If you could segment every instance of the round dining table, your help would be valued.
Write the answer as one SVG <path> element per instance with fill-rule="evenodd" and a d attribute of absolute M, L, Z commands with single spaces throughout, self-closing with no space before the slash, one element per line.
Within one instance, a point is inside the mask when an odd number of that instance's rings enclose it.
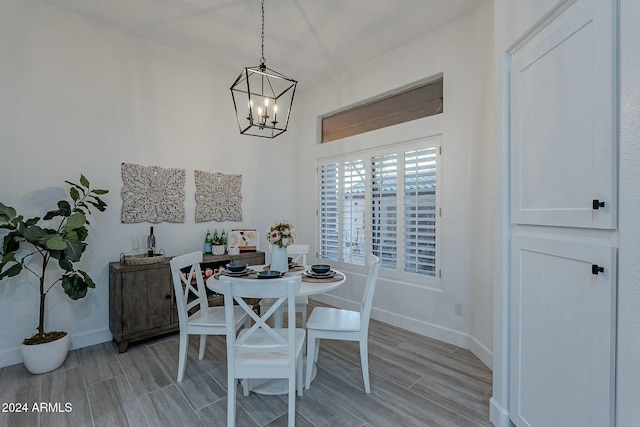
<path fill-rule="evenodd" d="M 299 296 L 308 296 L 328 292 L 341 286 L 346 280 L 346 275 L 343 273 L 334 269 L 335 275 L 328 279 L 320 279 L 307 276 L 305 272 L 309 270 L 309 266 L 300 266 L 291 270 L 284 275 L 302 275 L 300 291 Z M 249 389 L 255 393 L 267 395 L 279 395 L 288 393 L 288 383 L 286 379 L 249 379 Z M 218 279 L 221 274 L 216 274 L 206 279 L 206 284 L 207 288 L 214 292 L 222 294 L 222 290 L 221 283 Z M 256 272 L 268 269 L 269 265 L 256 265 L 247 267 Z M 282 319 L 283 306 L 279 308 L 280 314 L 275 312 L 274 319 Z M 307 355 L 304 355 L 302 363 L 305 368 Z M 312 381 L 316 374 L 316 370 L 314 365 Z M 306 369 L 303 368 L 303 375 L 306 375 Z M 254 280 L 265 280 L 267 283 L 269 279 L 256 279 Z M 247 280 L 253 280 L 253 278 L 247 278 Z M 279 323 L 274 326 L 280 326 Z"/>

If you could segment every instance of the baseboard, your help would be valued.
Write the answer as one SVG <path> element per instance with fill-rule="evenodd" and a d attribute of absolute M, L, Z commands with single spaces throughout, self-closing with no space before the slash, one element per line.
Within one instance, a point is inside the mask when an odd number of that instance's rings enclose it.
<path fill-rule="evenodd" d="M 71 345 L 70 350 L 86 347 L 97 344 L 110 341 L 112 340 L 112 336 L 108 328 L 74 334 L 71 337 Z M 0 351 L 0 368 L 24 362 L 23 361 L 19 346 L 14 348 Z"/>
<path fill-rule="evenodd" d="M 473 337 L 466 333 L 442 326 L 422 321 L 395 313 L 379 309 L 373 308 L 371 317 L 376 320 L 425 336 L 432 338 L 467 349 L 476 355 L 485 365 L 491 369 L 493 365 L 492 358 L 492 352 Z M 312 298 L 323 303 L 351 310 L 358 310 L 359 306 L 352 301 L 348 300 L 329 294 L 319 294 Z"/>
<path fill-rule="evenodd" d="M 493 370 L 493 352 L 480 342 L 474 337 L 470 335 L 470 345 L 469 350 L 477 357 L 488 367 Z"/>
<path fill-rule="evenodd" d="M 493 397 L 490 400 L 490 420 L 492 424 L 496 427 L 514 427 L 509 418 L 509 412 L 498 404 Z"/>

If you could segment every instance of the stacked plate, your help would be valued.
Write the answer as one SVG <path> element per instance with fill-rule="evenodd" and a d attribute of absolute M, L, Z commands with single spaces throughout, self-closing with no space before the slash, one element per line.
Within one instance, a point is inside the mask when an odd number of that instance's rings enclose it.
<path fill-rule="evenodd" d="M 243 270 L 238 272 L 233 272 L 229 270 L 225 270 L 220 274 L 225 275 L 226 275 L 230 277 L 239 277 L 246 276 L 252 273 L 254 273 L 254 270 L 247 268 Z"/>
<path fill-rule="evenodd" d="M 337 274 L 335 271 L 331 270 L 329 272 L 320 274 L 319 273 L 315 273 L 310 270 L 306 270 L 303 274 L 307 277 L 318 279 L 323 279 L 332 278 Z"/>
<path fill-rule="evenodd" d="M 322 264 L 324 265 L 312 265 L 310 270 L 304 272 L 303 274 L 308 277 L 318 279 L 325 279 L 334 277 L 337 273 L 333 270 L 331 270 L 329 265 Z"/>

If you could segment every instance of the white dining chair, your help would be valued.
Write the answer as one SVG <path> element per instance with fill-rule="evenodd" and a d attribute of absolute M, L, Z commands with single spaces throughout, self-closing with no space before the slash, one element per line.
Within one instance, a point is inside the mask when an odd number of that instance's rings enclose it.
<path fill-rule="evenodd" d="M 179 356 L 177 382 L 183 382 L 188 352 L 188 335 L 200 335 L 199 359 L 202 360 L 205 352 L 207 335 L 226 335 L 225 309 L 223 306 L 209 307 L 204 281 L 201 270 L 202 252 L 199 251 L 175 257 L 170 260 L 170 267 L 174 286 L 174 290 L 179 321 Z M 235 312 L 234 327 L 237 331 L 244 323 L 249 324 L 249 316 L 239 307 Z M 192 281 L 195 277 L 195 288 Z"/>
<path fill-rule="evenodd" d="M 307 256 L 310 246 L 307 244 L 292 244 L 287 247 L 287 254 L 292 258 L 292 262 L 306 266 L 307 264 Z M 295 303 L 295 312 L 301 314 L 301 327 L 304 328 L 306 327 L 307 318 L 308 296 L 297 296 Z M 265 312 L 273 305 L 273 299 L 265 298 L 260 301 L 260 313 Z M 286 307 L 282 315 L 283 317 L 286 312 Z"/>
<path fill-rule="evenodd" d="M 362 374 L 366 393 L 370 393 L 370 388 L 368 364 L 368 330 L 374 293 L 379 266 L 379 258 L 369 253 L 368 260 L 369 269 L 362 300 L 359 311 L 355 311 L 326 307 L 318 307 L 314 308 L 307 322 L 308 346 L 305 388 L 310 389 L 310 385 L 314 363 L 318 362 L 320 339 L 327 339 L 353 341 L 359 341 Z"/>
<path fill-rule="evenodd" d="M 238 378 L 242 380 L 244 396 L 250 394 L 247 385 L 249 379 L 266 379 L 283 378 L 288 379 L 288 426 L 295 426 L 295 389 L 301 397 L 303 392 L 303 369 L 302 354 L 305 338 L 305 330 L 295 326 L 295 296 L 300 292 L 301 276 L 296 276 L 265 280 L 228 277 L 221 278 L 227 321 L 226 338 L 227 350 L 228 384 L 227 426 L 231 427 L 235 426 L 236 407 L 236 386 Z M 266 322 L 285 302 L 288 308 L 288 323 L 286 328 L 273 328 Z M 243 298 L 274 298 L 274 305 L 263 314 L 257 315 Z M 236 336 L 235 326 L 237 319 L 236 307 L 240 307 L 255 323 L 249 328 L 245 328 Z"/>

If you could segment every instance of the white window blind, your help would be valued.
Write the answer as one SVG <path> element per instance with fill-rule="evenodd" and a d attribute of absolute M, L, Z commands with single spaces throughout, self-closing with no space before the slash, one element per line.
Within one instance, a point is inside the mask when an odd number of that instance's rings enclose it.
<path fill-rule="evenodd" d="M 360 265 L 365 265 L 366 251 L 364 244 L 365 240 L 365 164 L 364 160 L 356 160 L 344 162 L 343 180 L 344 184 L 342 191 L 342 199 L 343 203 L 342 210 L 342 219 L 343 241 L 344 247 L 342 261 Z"/>
<path fill-rule="evenodd" d="M 318 206 L 319 228 L 319 249 L 318 254 L 322 259 L 337 261 L 339 256 L 339 225 L 338 221 L 339 183 L 339 166 L 336 162 L 321 166 L 319 169 L 319 199 Z"/>
<path fill-rule="evenodd" d="M 318 256 L 322 259 L 364 266 L 367 253 L 371 252 L 381 259 L 381 269 L 396 271 L 398 280 L 414 280 L 418 283 L 434 284 L 432 281 L 425 282 L 417 277 L 438 278 L 438 186 L 439 137 L 403 145 L 392 146 L 325 160 L 318 164 L 318 243 Z"/>
<path fill-rule="evenodd" d="M 404 271 L 414 273 L 435 276 L 436 272 L 436 167 L 436 147 L 404 152 Z"/>
<path fill-rule="evenodd" d="M 397 210 L 398 170 L 397 153 L 371 157 L 371 242 L 373 254 L 380 258 L 382 268 L 397 270 Z"/>

